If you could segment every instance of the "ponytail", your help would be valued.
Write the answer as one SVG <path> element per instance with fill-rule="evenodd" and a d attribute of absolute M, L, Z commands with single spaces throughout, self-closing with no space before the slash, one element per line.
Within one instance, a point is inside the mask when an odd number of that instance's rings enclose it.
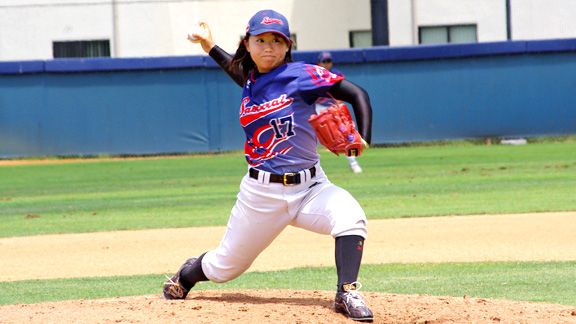
<path fill-rule="evenodd" d="M 246 48 L 245 43 L 249 38 L 249 34 L 246 34 L 242 40 L 240 40 L 238 47 L 234 56 L 231 62 L 231 68 L 233 72 L 237 75 L 242 75 L 245 82 L 248 78 L 248 75 L 253 68 L 254 70 L 255 64 Z"/>

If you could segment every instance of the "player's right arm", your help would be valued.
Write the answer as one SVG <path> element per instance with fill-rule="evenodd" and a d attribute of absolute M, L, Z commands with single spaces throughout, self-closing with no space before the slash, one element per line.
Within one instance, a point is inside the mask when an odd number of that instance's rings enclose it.
<path fill-rule="evenodd" d="M 208 53 L 217 63 L 240 87 L 244 87 L 244 80 L 243 73 L 238 69 L 232 69 L 231 61 L 233 57 L 225 51 L 216 45 Z"/>
<path fill-rule="evenodd" d="M 194 43 L 200 43 L 203 49 L 209 56 L 213 58 L 216 62 L 240 87 L 244 87 L 244 80 L 243 73 L 237 69 L 232 69 L 231 62 L 234 57 L 215 44 L 214 40 L 213 40 L 210 28 L 208 24 L 204 22 L 200 22 L 198 26 L 202 27 L 195 32 L 188 35 L 188 40 Z"/>

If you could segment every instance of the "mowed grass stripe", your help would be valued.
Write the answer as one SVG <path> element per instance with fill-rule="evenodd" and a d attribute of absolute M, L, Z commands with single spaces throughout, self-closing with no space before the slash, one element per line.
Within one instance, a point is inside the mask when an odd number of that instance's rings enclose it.
<path fill-rule="evenodd" d="M 570 262 L 520 262 L 460 263 L 432 264 L 403 264 L 363 265 L 360 275 L 364 291 L 405 294 L 425 294 L 439 296 L 490 298 L 563 304 L 576 306 L 576 291 L 570 288 L 576 280 L 576 261 Z M 105 298 L 110 297 L 147 295 L 152 294 L 160 296 L 162 285 L 165 279 L 163 274 L 152 275 L 46 280 L 42 281 L 32 280 L 0 283 L 0 304 L 36 303 L 50 301 Z M 249 272 L 230 282 L 223 284 L 205 282 L 199 283 L 195 289 L 261 289 L 334 290 L 336 279 L 334 267 L 313 268 L 309 267 L 282 271 L 266 272 Z"/>
<path fill-rule="evenodd" d="M 236 196 L 240 180 L 247 168 L 240 151 L 231 154 L 204 155 L 136 160 L 125 160 L 79 163 L 0 166 L 0 237 L 62 233 L 108 231 L 130 229 L 225 225 Z M 355 175 L 351 173 L 345 160 L 322 150 L 322 163 L 332 181 L 350 191 L 362 205 L 370 219 L 451 215 L 517 213 L 576 210 L 576 140 L 515 146 L 495 145 L 456 145 L 389 148 L 371 148 L 360 159 L 365 173 Z"/>

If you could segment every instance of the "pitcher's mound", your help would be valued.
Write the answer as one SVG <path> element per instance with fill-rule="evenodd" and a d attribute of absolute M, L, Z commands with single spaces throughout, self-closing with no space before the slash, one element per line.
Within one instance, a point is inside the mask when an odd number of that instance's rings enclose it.
<path fill-rule="evenodd" d="M 68 301 L 26 305 L 9 305 L 0 307 L 0 323 L 61 323 L 65 322 L 100 323 L 256 323 L 353 323 L 343 316 L 334 312 L 332 308 L 333 292 L 322 291 L 262 290 L 214 290 L 210 291 L 192 291 L 186 300 L 168 301 L 162 299 L 157 295 L 90 300 Z M 473 298 L 440 297 L 420 295 L 403 295 L 365 292 L 364 296 L 374 313 L 374 323 L 551 323 L 576 323 L 576 307 L 559 305 Z"/>

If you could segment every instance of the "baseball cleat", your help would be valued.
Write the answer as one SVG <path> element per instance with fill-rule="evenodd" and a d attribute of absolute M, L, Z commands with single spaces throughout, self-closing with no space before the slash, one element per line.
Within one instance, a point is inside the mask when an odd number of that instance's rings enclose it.
<path fill-rule="evenodd" d="M 362 169 L 358 162 L 354 161 L 349 164 L 351 169 L 353 173 L 362 173 Z"/>
<path fill-rule="evenodd" d="M 337 292 L 334 303 L 335 311 L 345 315 L 352 320 L 364 322 L 373 322 L 373 314 L 366 304 L 363 297 L 359 292 L 361 285 L 358 281 L 350 284 L 345 284 L 342 291 Z"/>
<path fill-rule="evenodd" d="M 180 275 L 182 271 L 185 267 L 191 266 L 198 258 L 190 258 L 183 264 L 175 275 L 171 277 L 165 276 L 168 280 L 164 283 L 163 290 L 163 294 L 164 298 L 168 300 L 181 299 L 185 299 L 189 291 L 182 286 L 179 280 L 180 279 Z"/>

